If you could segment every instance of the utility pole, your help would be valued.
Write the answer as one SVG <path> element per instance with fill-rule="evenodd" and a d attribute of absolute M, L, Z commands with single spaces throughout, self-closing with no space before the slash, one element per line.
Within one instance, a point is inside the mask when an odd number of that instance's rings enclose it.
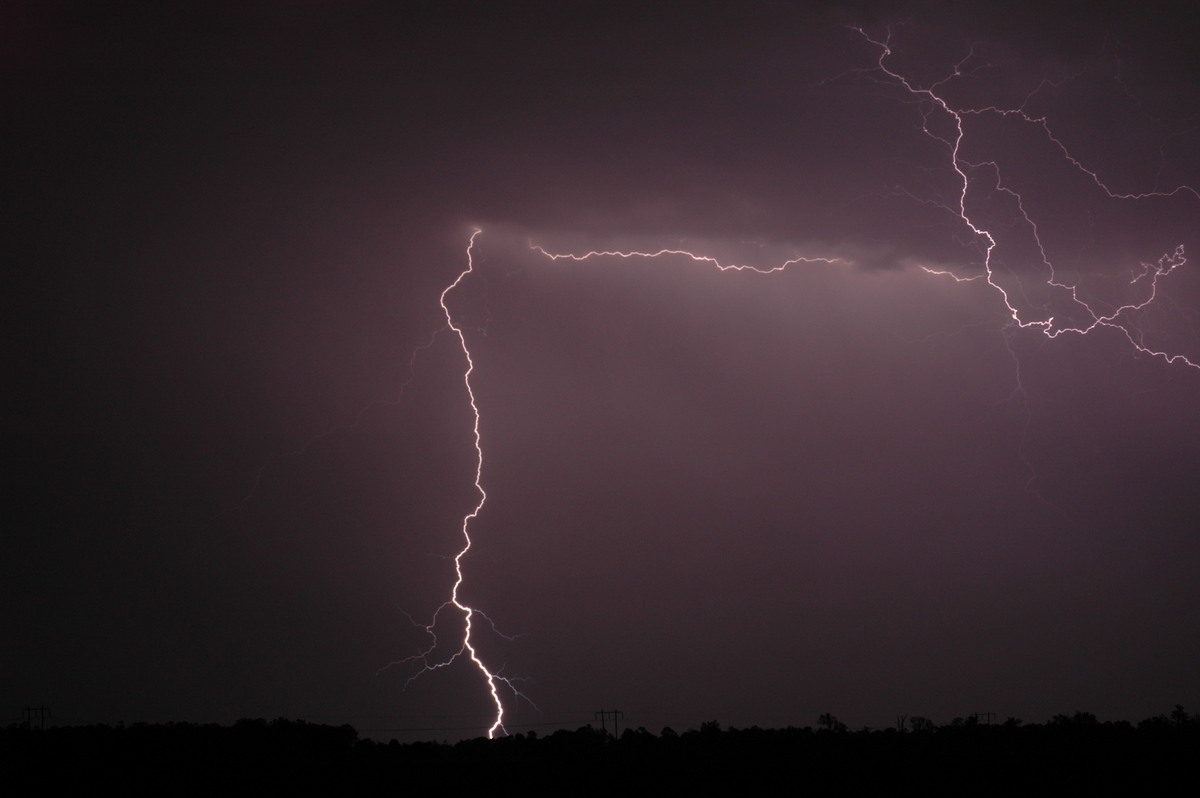
<path fill-rule="evenodd" d="M 606 732 L 606 719 L 610 717 L 613 721 L 614 730 L 613 735 L 615 740 L 618 736 L 618 720 L 623 718 L 623 712 L 619 710 L 600 710 L 595 713 L 594 717 L 600 720 L 602 728 L 602 732 Z"/>
<path fill-rule="evenodd" d="M 35 713 L 39 716 L 39 729 L 44 730 L 45 721 L 46 717 L 50 715 L 50 708 L 43 706 L 34 707 L 28 706 L 23 709 L 23 719 L 24 723 L 27 728 L 32 728 L 32 719 Z"/>

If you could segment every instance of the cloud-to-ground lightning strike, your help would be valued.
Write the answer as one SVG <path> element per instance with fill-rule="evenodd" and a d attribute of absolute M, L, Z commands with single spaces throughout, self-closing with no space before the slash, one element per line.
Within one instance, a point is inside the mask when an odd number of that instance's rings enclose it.
<path fill-rule="evenodd" d="M 1020 194 L 1005 183 L 997 160 L 969 161 L 963 153 L 968 117 L 990 114 L 1016 118 L 1040 130 L 1071 166 L 1084 174 L 1112 200 L 1133 200 L 1189 194 L 1200 200 L 1200 193 L 1185 184 L 1165 192 L 1119 193 L 1110 189 L 1097 172 L 1082 164 L 1052 130 L 1046 119 L 1028 114 L 1023 108 L 1008 109 L 996 107 L 956 108 L 938 90 L 962 74 L 963 59 L 948 76 L 924 88 L 889 66 L 890 38 L 878 41 L 859 28 L 852 28 L 879 53 L 872 71 L 875 79 L 892 84 L 923 105 L 923 133 L 945 146 L 949 166 L 957 177 L 957 196 L 955 205 L 921 200 L 947 212 L 966 228 L 982 250 L 982 273 L 966 276 L 950 269 L 918 265 L 922 272 L 968 282 L 983 279 L 1001 298 L 1013 328 L 1036 331 L 1053 340 L 1068 333 L 1084 336 L 1100 328 L 1115 330 L 1125 337 L 1136 353 L 1200 370 L 1200 364 L 1181 353 L 1172 353 L 1146 345 L 1131 315 L 1150 306 L 1158 298 L 1160 281 L 1187 262 L 1183 245 L 1177 245 L 1153 263 L 1139 263 L 1128 283 L 1143 292 L 1141 298 L 1121 304 L 1105 313 L 1080 296 L 1079 288 L 1059 278 Z M 484 458 L 480 430 L 480 413 L 471 379 L 475 366 L 463 329 L 455 324 L 446 298 L 475 272 L 474 247 L 481 230 L 472 231 L 466 253 L 468 266 L 441 292 L 439 300 L 448 328 L 456 335 L 466 363 L 463 382 L 472 410 L 476 462 L 474 485 L 480 499 L 462 521 L 463 547 L 454 558 L 455 576 L 449 599 L 436 610 L 430 623 L 422 627 L 434 642 L 426 649 L 400 662 L 418 662 L 422 668 L 410 679 L 447 666 L 465 655 L 483 677 L 495 708 L 495 719 L 486 734 L 505 733 L 501 683 L 523 698 L 512 683 L 484 662 L 472 641 L 473 621 L 482 611 L 464 603 L 458 596 L 464 581 L 462 560 L 471 547 L 470 526 L 484 508 L 487 496 L 482 484 Z M 1083 323 L 1064 322 L 1047 312 L 1032 319 L 1015 304 L 1010 291 L 999 282 L 992 256 L 998 245 L 995 231 L 974 217 L 969 209 L 969 196 L 982 180 L 990 190 L 1011 198 L 1041 257 L 1037 267 L 1046 273 L 1042 285 L 1062 296 L 1083 317 Z M 724 271 L 751 271 L 766 275 L 778 273 L 798 264 L 853 265 L 848 258 L 797 256 L 769 267 L 723 263 L 713 257 L 679 248 L 648 250 L 595 250 L 578 253 L 552 252 L 532 241 L 528 248 L 553 261 L 679 258 Z M 451 656 L 436 661 L 433 656 L 438 642 L 435 629 L 440 614 L 450 610 L 460 613 L 465 623 L 461 643 Z M 954 133 L 945 136 L 929 128 L 932 114 L 943 114 Z"/>
<path fill-rule="evenodd" d="M 504 706 L 500 696 L 499 684 L 504 683 L 517 697 L 523 697 L 511 680 L 502 676 L 486 664 L 472 642 L 472 633 L 476 614 L 486 619 L 486 614 L 460 600 L 459 591 L 464 581 L 462 561 L 472 546 L 470 525 L 483 509 L 488 496 L 482 485 L 483 455 L 480 430 L 480 414 L 471 380 L 475 366 L 462 328 L 456 325 L 447 304 L 447 298 L 474 270 L 473 252 L 475 241 L 482 231 L 477 228 L 471 234 L 466 251 L 467 265 L 454 281 L 443 290 L 439 297 L 439 303 L 445 317 L 446 325 L 457 338 L 467 366 L 463 374 L 463 384 L 469 399 L 473 420 L 473 443 L 476 457 L 473 483 L 478 495 L 477 504 L 463 518 L 461 524 L 463 546 L 453 558 L 456 577 L 451 590 L 450 598 L 436 609 L 430 622 L 422 627 L 432 641 L 429 646 L 417 654 L 397 662 L 419 662 L 423 667 L 407 681 L 409 682 L 426 672 L 445 668 L 464 655 L 470 660 L 483 678 L 495 708 L 495 719 L 486 732 L 490 739 L 498 732 L 504 732 Z M 433 660 L 432 656 L 438 645 L 436 626 L 441 613 L 451 608 L 460 613 L 463 619 L 464 627 L 461 645 L 452 655 L 442 660 Z"/>

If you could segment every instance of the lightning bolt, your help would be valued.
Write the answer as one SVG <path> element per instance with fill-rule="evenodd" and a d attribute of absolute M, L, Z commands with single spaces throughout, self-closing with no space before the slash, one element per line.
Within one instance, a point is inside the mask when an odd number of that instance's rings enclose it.
<path fill-rule="evenodd" d="M 439 295 L 439 303 L 446 321 L 446 327 L 456 336 L 466 364 L 463 376 L 463 385 L 469 400 L 473 419 L 473 443 L 475 454 L 474 487 L 478 495 L 477 503 L 463 518 L 461 523 L 462 547 L 453 558 L 455 575 L 449 599 L 437 608 L 428 624 L 420 625 L 432 642 L 417 654 L 384 666 L 416 662 L 422 667 L 406 681 L 406 685 L 426 673 L 444 668 L 465 656 L 478 671 L 485 683 L 495 710 L 494 720 L 486 733 L 490 739 L 498 732 L 507 734 L 503 724 L 504 708 L 500 693 L 500 684 L 505 685 L 516 697 L 528 699 L 515 687 L 514 680 L 503 676 L 484 661 L 471 640 L 477 615 L 492 624 L 483 612 L 463 602 L 458 594 L 464 582 L 463 560 L 473 546 L 469 528 L 483 509 L 488 496 L 482 484 L 483 460 L 480 427 L 480 413 L 471 379 L 475 366 L 463 329 L 455 323 L 446 298 L 474 272 L 474 243 L 483 230 L 477 228 L 471 233 L 466 251 L 467 266 Z M 447 658 L 435 659 L 434 654 L 439 642 L 436 630 L 440 616 L 445 611 L 457 611 L 463 619 L 461 646 Z"/>
<path fill-rule="evenodd" d="M 551 253 L 539 245 L 530 242 L 529 248 L 554 261 L 561 260 L 583 261 L 595 258 L 610 257 L 622 259 L 644 258 L 649 259 L 671 256 L 679 256 L 689 259 L 698 264 L 706 264 L 714 267 L 720 271 L 752 271 L 762 274 L 770 274 L 783 271 L 789 267 L 798 263 L 814 263 L 850 265 L 850 261 L 840 258 L 797 256 L 770 267 L 760 267 L 743 264 L 723 264 L 716 258 L 680 249 L 662 249 L 652 252 L 630 251 L 591 251 L 583 254 L 561 253 Z"/>
<path fill-rule="evenodd" d="M 921 200 L 953 215 L 980 244 L 983 252 L 982 273 L 966 276 L 951 269 L 917 265 L 923 273 L 964 283 L 982 280 L 997 293 L 1009 316 L 1008 327 L 1037 332 L 1052 340 L 1068 334 L 1084 336 L 1102 328 L 1113 330 L 1125 338 L 1136 353 L 1200 371 L 1200 364 L 1186 356 L 1146 345 L 1131 316 L 1156 302 L 1161 281 L 1188 262 L 1182 243 L 1152 263 L 1142 263 L 1132 272 L 1129 284 L 1141 292 L 1141 297 L 1103 313 L 1081 296 L 1079 288 L 1060 279 L 1041 239 L 1037 224 L 1026 210 L 1021 194 L 1004 182 L 997 160 L 971 162 L 962 154 L 969 118 L 988 114 L 1015 118 L 1040 130 L 1062 157 L 1111 199 L 1129 201 L 1189 195 L 1200 200 L 1200 192 L 1184 184 L 1163 192 L 1123 193 L 1112 190 L 1096 171 L 1086 167 L 1053 131 L 1047 119 L 1018 108 L 983 107 L 962 109 L 951 104 L 939 91 L 951 81 L 964 75 L 963 68 L 970 55 L 959 62 L 948 76 L 922 88 L 889 65 L 892 54 L 890 37 L 874 39 L 860 28 L 851 28 L 879 53 L 873 71 L 877 79 L 897 86 L 922 105 L 922 132 L 944 146 L 958 185 L 955 204 Z M 462 658 L 469 659 L 485 683 L 495 709 L 495 719 L 487 731 L 488 737 L 505 732 L 501 684 L 519 698 L 525 698 L 510 680 L 485 663 L 471 639 L 477 616 L 491 622 L 480 610 L 464 603 L 458 594 L 464 582 L 463 560 L 472 547 L 471 524 L 483 510 L 488 497 L 482 481 L 484 457 L 480 431 L 481 417 L 472 381 L 475 365 L 463 329 L 455 323 L 446 299 L 475 272 L 474 251 L 481 229 L 473 230 L 466 251 L 467 265 L 438 297 L 448 328 L 456 336 L 465 362 L 463 384 L 472 409 L 475 458 L 474 486 L 479 496 L 476 505 L 461 520 L 462 547 L 454 558 L 455 576 L 449 599 L 436 610 L 429 624 L 420 625 L 433 642 L 417 654 L 392 664 L 418 662 L 421 667 L 409 680 L 445 667 Z M 994 232 L 969 212 L 969 195 L 990 177 L 986 187 L 1011 199 L 1036 245 L 1046 275 L 1044 285 L 1061 296 L 1083 317 L 1083 322 L 1065 322 L 1049 314 L 1033 317 L 1022 312 L 997 277 L 993 255 L 998 243 Z M 552 252 L 531 241 L 528 248 L 549 260 L 579 262 L 597 259 L 644 259 L 677 258 L 722 271 L 751 271 L 768 276 L 798 265 L 852 266 L 852 260 L 838 257 L 796 256 L 769 267 L 722 262 L 714 257 L 679 248 L 640 250 L 594 250 L 577 253 Z M 461 645 L 448 657 L 436 659 L 438 621 L 444 612 L 458 612 L 464 621 Z M 929 126 L 935 113 L 949 121 L 950 135 L 937 133 Z"/>
<path fill-rule="evenodd" d="M 1087 177 L 1109 198 L 1117 200 L 1137 200 L 1172 197 L 1187 194 L 1200 200 L 1200 192 L 1191 186 L 1179 185 L 1167 191 L 1116 192 L 1103 181 L 1097 171 L 1087 168 L 1052 130 L 1046 117 L 1033 117 L 1022 108 L 987 106 L 976 108 L 958 108 L 951 105 L 937 90 L 963 73 L 962 69 L 971 54 L 955 65 L 951 74 L 925 88 L 920 87 L 887 65 L 891 54 L 890 35 L 882 41 L 872 38 L 862 28 L 853 27 L 855 31 L 878 50 L 877 69 L 889 80 L 926 105 L 923 111 L 923 133 L 947 147 L 951 167 L 958 177 L 959 187 L 957 207 L 940 206 L 955 214 L 984 246 L 983 274 L 965 278 L 949 270 L 920 267 L 928 274 L 948 276 L 962 283 L 983 276 L 988 284 L 998 292 L 1015 327 L 1040 331 L 1051 340 L 1065 334 L 1085 335 L 1099 328 L 1113 329 L 1123 335 L 1138 353 L 1200 370 L 1200 365 L 1184 355 L 1146 346 L 1129 319 L 1130 314 L 1150 306 L 1157 298 L 1160 281 L 1187 262 L 1183 244 L 1165 253 L 1154 263 L 1142 263 L 1130 280 L 1130 285 L 1141 283 L 1148 286 L 1143 299 L 1121 305 L 1109 313 L 1101 313 L 1080 296 L 1078 286 L 1060 282 L 1038 231 L 1038 226 L 1026 211 L 1021 194 L 1004 184 L 997 161 L 970 162 L 962 156 L 966 117 L 991 114 L 1003 117 L 1013 117 L 1038 128 L 1072 166 Z M 974 184 L 970 174 L 977 171 L 994 174 L 993 189 L 1013 199 L 1024 223 L 1028 226 L 1048 274 L 1045 284 L 1069 297 L 1070 303 L 1081 311 L 1085 320 L 1083 324 L 1057 324 L 1054 316 L 1037 319 L 1024 318 L 1007 291 L 997 280 L 992 257 L 998 242 L 992 232 L 973 220 L 967 209 L 968 195 Z M 938 109 L 949 118 L 955 134 L 948 138 L 931 130 L 929 113 Z"/>

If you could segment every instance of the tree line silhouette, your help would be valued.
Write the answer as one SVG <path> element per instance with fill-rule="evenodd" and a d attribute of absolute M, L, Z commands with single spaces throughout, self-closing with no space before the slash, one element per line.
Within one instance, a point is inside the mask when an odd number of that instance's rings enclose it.
<path fill-rule="evenodd" d="M 982 722 L 977 715 L 940 726 L 925 718 L 900 716 L 895 728 L 850 730 L 829 712 L 818 717 L 817 727 L 723 728 L 716 720 L 680 733 L 668 727 L 655 734 L 642 727 L 626 728 L 619 737 L 591 726 L 540 736 L 534 731 L 491 740 L 479 738 L 456 743 L 377 741 L 360 737 L 355 728 L 285 720 L 244 719 L 231 726 L 187 723 L 37 727 L 18 723 L 0 731 L 0 765 L 9 794 L 93 793 L 150 794 L 210 794 L 216 791 L 334 793 L 341 795 L 392 795 L 447 790 L 486 789 L 489 793 L 554 794 L 648 793 L 686 789 L 702 792 L 794 790 L 804 795 L 852 795 L 888 792 L 906 795 L 1057 795 L 1200 794 L 1200 717 L 1177 706 L 1173 712 L 1138 722 L 1102 721 L 1086 712 L 1055 716 L 1045 724 L 1026 724 L 1012 717 L 1001 723 Z"/>

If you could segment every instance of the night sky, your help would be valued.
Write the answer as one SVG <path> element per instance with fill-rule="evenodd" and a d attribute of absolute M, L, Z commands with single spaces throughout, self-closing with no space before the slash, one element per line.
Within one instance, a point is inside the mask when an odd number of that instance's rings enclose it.
<path fill-rule="evenodd" d="M 980 711 L 1038 721 L 1079 709 L 1117 720 L 1200 706 L 1200 369 L 1141 354 L 1121 330 L 1045 335 L 1084 321 L 1068 290 L 1046 287 L 1050 272 L 1103 314 L 1149 298 L 1150 278 L 1130 281 L 1175 248 L 1200 259 L 1200 196 L 1179 186 L 1200 186 L 1200 27 L 1191 6 L 1062 2 L 1053 14 L 1010 3 L 463 3 L 17 4 L 0 5 L 4 108 L 3 521 L 0 539 L 0 721 L 20 721 L 23 706 L 49 705 L 54 723 L 302 718 L 401 739 L 453 739 L 485 733 L 492 715 L 480 674 L 461 661 L 410 682 L 429 618 L 450 593 L 462 518 L 477 502 L 465 359 L 438 296 L 465 268 L 472 229 L 474 269 L 446 299 L 474 359 L 487 504 L 474 522 L 461 599 L 487 613 L 503 637 L 476 615 L 478 651 L 530 699 L 504 694 L 509 732 L 583 726 L 601 709 L 621 709 L 627 726 L 811 726 L 826 711 L 855 728 L 917 714 L 942 723 Z M 1160 278 L 1155 303 L 1118 319 L 1138 344 L 1200 362 L 1200 281 L 1193 261 Z M 890 34 L 889 69 L 961 109 L 1022 108 L 1027 115 L 967 114 L 959 157 L 973 179 L 966 210 L 994 236 L 993 283 L 955 281 L 983 274 L 986 245 L 959 216 L 951 118 L 878 68 Z M 725 272 L 681 258 L 548 261 L 530 242 L 554 251 L 683 249 L 765 269 L 799 255 L 842 260 L 795 264 L 782 273 Z M 1014 326 L 1000 288 L 1027 321 L 1054 318 L 1051 328 Z M 445 614 L 439 656 L 453 654 L 454 613 Z"/>

